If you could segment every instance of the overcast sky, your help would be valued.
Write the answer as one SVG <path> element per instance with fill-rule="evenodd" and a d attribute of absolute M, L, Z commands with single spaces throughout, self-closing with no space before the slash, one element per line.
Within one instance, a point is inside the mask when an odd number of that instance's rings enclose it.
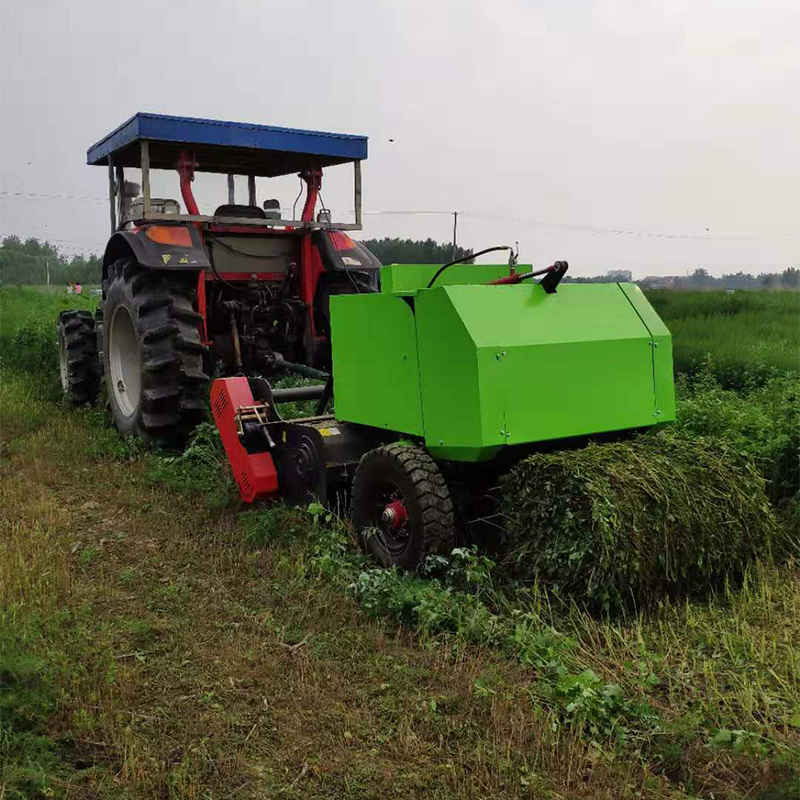
<path fill-rule="evenodd" d="M 0 32 L 0 232 L 51 239 L 66 251 L 102 251 L 108 232 L 106 169 L 85 166 L 85 149 L 138 110 L 364 134 L 369 136 L 369 159 L 364 166 L 365 211 L 459 211 L 459 244 L 475 249 L 519 240 L 521 261 L 542 264 L 566 258 L 573 274 L 591 274 L 611 268 L 632 269 L 635 275 L 681 273 L 701 265 L 713 272 L 774 270 L 800 264 L 800 45 L 799 0 L 543 0 L 439 1 L 208 0 L 120 3 L 105 0 L 3 2 Z M 363 236 L 452 237 L 452 216 L 367 213 Z M 337 219 L 351 211 L 348 168 L 331 169 L 322 192 Z M 291 207 L 297 180 L 259 181 L 259 201 L 274 195 Z M 201 210 L 208 213 L 225 199 L 222 181 L 210 180 L 197 186 Z M 159 175 L 153 195 L 179 197 L 176 177 Z M 8 196 L 16 192 L 57 197 Z"/>

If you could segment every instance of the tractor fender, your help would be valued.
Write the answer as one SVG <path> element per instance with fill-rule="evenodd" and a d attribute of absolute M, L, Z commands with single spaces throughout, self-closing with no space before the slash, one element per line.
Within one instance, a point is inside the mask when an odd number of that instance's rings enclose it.
<path fill-rule="evenodd" d="M 189 232 L 191 247 L 156 242 L 148 236 L 144 227 L 133 230 L 118 231 L 108 240 L 103 259 L 103 278 L 106 279 L 108 266 L 120 258 L 132 255 L 142 267 L 163 270 L 181 270 L 196 271 L 210 268 L 210 263 L 197 229 L 193 226 L 187 225 L 180 228 Z"/>

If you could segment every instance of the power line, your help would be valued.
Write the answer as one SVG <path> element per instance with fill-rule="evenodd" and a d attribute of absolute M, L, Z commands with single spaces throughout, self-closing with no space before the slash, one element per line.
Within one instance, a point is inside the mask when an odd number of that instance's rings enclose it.
<path fill-rule="evenodd" d="M 666 232 L 635 228 L 630 226 L 600 226 L 587 224 L 551 221 L 536 218 L 471 211 L 458 211 L 461 217 L 465 218 L 499 222 L 506 222 L 535 227 L 569 231 L 593 235 L 635 237 L 660 240 L 721 241 L 769 241 L 777 239 L 800 239 L 800 231 L 794 230 L 767 234 L 750 231 L 727 231 L 722 233 L 708 232 L 699 233 L 687 232 Z M 21 192 L 0 191 L 0 198 L 15 200 L 38 200 L 42 199 L 80 201 L 85 201 L 105 205 L 108 201 L 108 197 L 63 193 Z M 365 216 L 453 216 L 453 210 L 422 209 L 382 209 L 362 211 Z M 280 210 L 288 212 L 288 207 Z M 351 208 L 347 213 L 354 213 Z"/>

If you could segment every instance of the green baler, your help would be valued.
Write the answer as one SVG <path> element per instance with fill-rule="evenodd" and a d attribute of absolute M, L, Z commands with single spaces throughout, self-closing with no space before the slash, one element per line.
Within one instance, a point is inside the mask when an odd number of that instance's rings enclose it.
<path fill-rule="evenodd" d="M 250 500 L 277 495 L 301 503 L 311 494 L 325 500 L 335 491 L 349 492 L 352 521 L 364 546 L 383 563 L 414 569 L 432 552 L 446 552 L 462 537 L 471 537 L 491 514 L 486 512 L 499 476 L 520 458 L 537 449 L 581 446 L 590 436 L 614 436 L 675 419 L 671 335 L 636 284 L 559 284 L 567 266 L 562 261 L 544 271 L 526 272 L 512 261 L 510 265 L 393 265 L 381 268 L 381 290 L 330 297 L 332 372 L 323 386 L 273 390 L 263 378 L 219 378 L 212 388 L 212 407 L 244 498 Z M 316 416 L 285 422 L 276 411 L 280 401 L 320 398 Z M 546 274 L 540 283 L 523 279 Z M 335 412 L 323 413 L 332 398 Z"/>
<path fill-rule="evenodd" d="M 487 282 L 508 275 L 508 266 L 453 266 L 432 289 L 424 288 L 437 268 L 426 265 L 394 265 L 382 268 L 382 292 L 374 294 L 341 295 L 331 299 L 333 366 L 336 383 L 336 418 L 421 439 L 434 459 L 483 462 L 496 456 L 502 447 L 644 427 L 674 419 L 675 410 L 670 333 L 636 284 L 562 284 L 555 293 L 547 293 L 539 284 L 491 285 Z"/>

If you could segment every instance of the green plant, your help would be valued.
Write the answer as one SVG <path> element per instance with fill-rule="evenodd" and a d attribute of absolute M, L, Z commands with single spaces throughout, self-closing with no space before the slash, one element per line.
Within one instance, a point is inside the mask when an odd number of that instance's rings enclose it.
<path fill-rule="evenodd" d="M 752 385 L 738 392 L 723 389 L 715 377 L 711 365 L 707 363 L 704 369 L 691 378 L 685 376 L 679 377 L 677 387 L 678 399 L 676 428 L 691 436 L 710 436 L 722 439 L 735 451 L 752 459 L 767 482 L 766 488 L 769 498 L 779 504 L 785 503 L 800 490 L 800 377 L 787 375 L 770 379 L 761 385 Z"/>
<path fill-rule="evenodd" d="M 235 496 L 235 486 L 216 426 L 211 423 L 202 423 L 196 427 L 185 450 L 177 455 L 155 454 L 149 463 L 148 476 L 150 480 L 177 490 L 203 494 L 206 505 L 210 508 L 221 508 L 231 504 Z"/>

